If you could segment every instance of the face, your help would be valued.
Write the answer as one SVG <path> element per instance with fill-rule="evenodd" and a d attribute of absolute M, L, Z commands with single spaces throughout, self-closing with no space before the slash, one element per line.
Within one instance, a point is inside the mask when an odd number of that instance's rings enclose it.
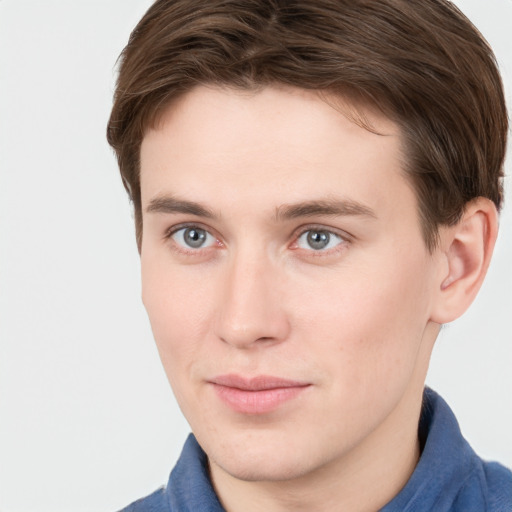
<path fill-rule="evenodd" d="M 375 112 L 364 111 L 379 134 L 361 128 L 311 91 L 270 87 L 254 93 L 212 88 L 198 87 L 171 105 L 158 127 L 147 132 L 141 148 L 141 179 L 143 212 L 142 271 L 143 297 L 165 371 L 186 419 L 216 469 L 245 480 L 282 480 L 307 475 L 326 465 L 340 463 L 415 421 L 419 403 L 429 357 L 437 329 L 430 320 L 437 260 L 426 250 L 419 225 L 416 198 L 403 172 L 399 127 Z"/>

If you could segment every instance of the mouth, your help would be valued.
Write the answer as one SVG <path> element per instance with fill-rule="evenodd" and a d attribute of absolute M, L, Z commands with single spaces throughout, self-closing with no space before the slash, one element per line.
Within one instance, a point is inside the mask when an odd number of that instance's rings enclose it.
<path fill-rule="evenodd" d="M 230 374 L 216 377 L 208 381 L 222 402 L 236 412 L 246 414 L 264 414 L 274 411 L 284 404 L 296 398 L 312 385 L 307 382 L 284 379 L 277 377 L 263 375 L 250 378 L 246 378 L 238 375 Z"/>

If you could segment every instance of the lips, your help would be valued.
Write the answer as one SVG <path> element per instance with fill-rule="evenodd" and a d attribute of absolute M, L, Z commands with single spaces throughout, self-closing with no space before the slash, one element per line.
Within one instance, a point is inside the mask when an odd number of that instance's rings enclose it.
<path fill-rule="evenodd" d="M 264 414 L 274 411 L 286 403 L 296 398 L 308 388 L 311 384 L 299 381 L 284 379 L 278 377 L 262 375 L 251 378 L 246 378 L 238 375 L 230 374 L 216 377 L 208 382 L 222 402 L 236 412 L 246 414 Z"/>

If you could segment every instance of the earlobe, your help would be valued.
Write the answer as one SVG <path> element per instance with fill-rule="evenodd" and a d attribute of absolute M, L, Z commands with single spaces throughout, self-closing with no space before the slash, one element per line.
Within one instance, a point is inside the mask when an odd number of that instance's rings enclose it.
<path fill-rule="evenodd" d="M 463 314 L 468 308 L 476 296 L 482 284 L 488 268 L 497 236 L 498 226 L 498 216 L 494 203 L 488 199 L 480 197 L 468 203 L 462 219 L 454 226 L 442 228 L 441 239 L 441 251 L 442 269 L 439 281 L 436 285 L 436 298 L 432 313 L 431 320 L 441 324 L 451 322 Z"/>

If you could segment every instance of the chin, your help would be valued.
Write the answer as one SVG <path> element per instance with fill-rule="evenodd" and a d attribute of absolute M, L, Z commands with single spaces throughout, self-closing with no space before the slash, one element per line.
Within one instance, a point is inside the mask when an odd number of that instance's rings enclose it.
<path fill-rule="evenodd" d="M 283 481 L 295 479 L 313 471 L 329 461 L 333 453 L 326 453 L 324 457 L 319 457 L 321 450 L 315 450 L 307 436 L 295 436 L 284 429 L 280 431 L 269 429 L 252 431 L 248 429 L 222 438 L 222 440 L 208 439 L 202 448 L 208 453 L 209 461 L 234 478 L 245 481 Z M 201 445 L 203 440 L 198 439 Z"/>
<path fill-rule="evenodd" d="M 299 460 L 293 456 L 282 456 L 274 454 L 259 453 L 256 457 L 246 453 L 244 454 L 219 454 L 219 458 L 215 458 L 216 453 L 210 458 L 211 462 L 215 464 L 231 476 L 239 480 L 250 482 L 261 481 L 274 482 L 291 480 L 299 478 L 308 473 L 313 469 L 303 460 Z"/>

